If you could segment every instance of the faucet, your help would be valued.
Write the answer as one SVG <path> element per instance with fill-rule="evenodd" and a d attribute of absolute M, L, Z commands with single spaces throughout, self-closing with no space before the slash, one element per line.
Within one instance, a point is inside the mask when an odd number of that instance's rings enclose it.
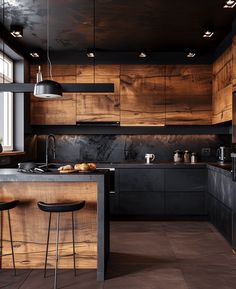
<path fill-rule="evenodd" d="M 56 155 L 56 140 L 54 135 L 50 134 L 46 137 L 46 160 L 45 164 L 46 168 L 48 168 L 49 156 L 49 142 L 51 138 L 53 141 L 53 149 L 52 147 L 53 153 L 53 158 L 55 161 Z"/>

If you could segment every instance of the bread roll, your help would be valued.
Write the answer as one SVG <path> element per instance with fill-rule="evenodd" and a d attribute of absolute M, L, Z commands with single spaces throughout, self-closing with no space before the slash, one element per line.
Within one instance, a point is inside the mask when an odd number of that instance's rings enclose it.
<path fill-rule="evenodd" d="M 61 167 L 60 168 L 59 166 L 58 171 L 65 171 L 70 170 L 74 170 L 74 166 L 70 165 L 66 165 Z"/>
<path fill-rule="evenodd" d="M 89 165 L 86 163 L 82 163 L 78 164 L 75 164 L 74 168 L 76 169 L 74 170 L 85 171 L 89 170 Z"/>
<path fill-rule="evenodd" d="M 96 170 L 96 164 L 94 163 L 88 163 L 89 169 L 90 170 Z"/>

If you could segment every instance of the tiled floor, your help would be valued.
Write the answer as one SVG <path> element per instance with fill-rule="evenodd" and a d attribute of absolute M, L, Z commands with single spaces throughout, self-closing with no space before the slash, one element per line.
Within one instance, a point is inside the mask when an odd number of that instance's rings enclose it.
<path fill-rule="evenodd" d="M 108 267 L 107 281 L 103 282 L 96 282 L 96 272 L 92 270 L 79 270 L 76 278 L 71 270 L 63 270 L 59 272 L 59 288 L 74 289 L 150 289 L 236 289 L 236 255 L 233 254 L 230 247 L 220 234 L 215 230 L 213 226 L 205 222 L 113 222 L 111 225 L 111 254 Z M 49 276 L 44 280 L 41 270 L 18 270 L 17 277 L 12 277 L 12 271 L 2 271 L 0 274 L 0 288 L 41 289 L 49 289 L 53 288 L 53 271 L 49 271 Z"/>

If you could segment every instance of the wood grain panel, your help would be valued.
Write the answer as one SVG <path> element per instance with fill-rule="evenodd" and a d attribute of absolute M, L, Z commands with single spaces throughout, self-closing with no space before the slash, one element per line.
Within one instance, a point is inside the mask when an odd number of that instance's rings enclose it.
<path fill-rule="evenodd" d="M 76 124 L 76 93 L 63 93 L 63 98 L 59 99 L 46 100 L 34 97 L 35 96 L 31 95 L 31 124 L 34 125 L 71 125 Z M 57 81 L 60 83 L 76 83 L 76 65 L 53 65 L 53 80 Z M 39 67 L 35 65 L 31 65 L 31 82 L 35 82 L 35 79 L 38 68 Z M 42 74 L 44 79 L 50 79 L 47 65 L 42 65 Z"/>
<path fill-rule="evenodd" d="M 81 122 L 86 121 L 91 122 L 102 121 L 100 122 L 109 121 L 120 121 L 120 111 L 119 107 L 120 97 L 120 65 L 95 65 L 95 71 L 93 66 L 85 66 L 77 65 L 77 83 L 114 83 L 114 93 L 77 93 L 77 121 Z"/>
<path fill-rule="evenodd" d="M 154 125 L 152 126 L 164 125 L 165 121 L 165 99 L 164 95 L 165 87 L 165 66 L 159 65 L 121 65 L 121 91 L 120 95 L 121 101 L 121 118 L 121 125 L 136 126 L 143 126 Z"/>
<path fill-rule="evenodd" d="M 212 110 L 213 116 L 212 123 L 215 124 L 224 122 L 232 120 L 232 77 L 233 71 L 232 67 L 233 63 L 232 56 L 232 47 L 229 47 L 213 64 L 213 75 L 212 98 Z"/>
<path fill-rule="evenodd" d="M 74 94 L 65 93 L 63 95 L 63 99 L 46 100 L 40 99 L 35 100 L 35 96 L 31 102 L 31 124 L 34 125 L 71 125 L 76 124 L 76 102 Z"/>
<path fill-rule="evenodd" d="M 74 77 L 75 78 L 76 73 L 76 69 L 77 69 L 76 65 L 71 65 L 57 64 L 53 64 L 52 69 L 53 79 L 59 77 L 64 77 L 63 83 L 71 83 L 70 77 Z M 30 74 L 31 82 L 35 82 L 36 80 L 36 74 L 38 70 L 38 65 L 31 65 L 30 68 Z M 43 64 L 42 66 L 41 64 L 41 69 L 44 80 L 45 79 L 49 78 L 49 68 L 47 64 Z M 75 81 L 75 80 L 76 79 L 72 80 Z"/>
<path fill-rule="evenodd" d="M 166 68 L 166 125 L 207 125 L 211 124 L 211 94 L 212 76 L 211 65 L 167 65 Z"/>
<path fill-rule="evenodd" d="M 233 38 L 232 45 L 232 60 L 233 58 L 232 62 L 233 60 L 232 67 L 232 81 L 233 91 L 236 91 L 236 34 Z"/>
<path fill-rule="evenodd" d="M 96 217 L 97 197 L 97 188 L 96 183 L 37 183 L 11 183 L 0 183 L 1 200 L 7 200 L 16 199 L 20 200 L 20 205 L 11 212 L 13 234 L 16 264 L 16 268 L 43 268 L 44 263 L 48 221 L 49 214 L 39 210 L 37 206 L 37 201 L 52 202 L 61 202 L 82 200 L 86 200 L 86 207 L 75 213 L 75 224 L 76 232 L 75 236 L 76 244 L 76 262 L 77 268 L 97 268 L 97 221 Z M 59 250 L 61 255 L 67 255 L 72 253 L 71 213 L 61 213 L 60 224 L 61 228 Z M 49 261 L 49 267 L 54 266 L 55 262 L 56 213 L 52 217 L 51 234 L 49 252 L 50 256 Z M 3 253 L 10 253 L 10 247 L 7 218 L 6 212 L 4 212 L 2 220 L 3 224 Z M 59 268 L 73 268 L 73 263 L 72 256 L 60 259 L 59 264 Z M 11 256 L 2 257 L 2 264 L 3 268 L 12 268 Z"/>

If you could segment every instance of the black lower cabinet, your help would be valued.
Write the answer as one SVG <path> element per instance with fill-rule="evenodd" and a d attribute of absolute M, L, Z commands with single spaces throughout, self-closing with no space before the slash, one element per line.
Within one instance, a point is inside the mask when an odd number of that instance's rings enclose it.
<path fill-rule="evenodd" d="M 234 193 L 233 184 L 230 172 L 221 169 L 217 169 L 213 167 L 208 169 L 208 195 L 207 199 L 208 207 L 208 214 L 210 222 L 214 225 L 217 229 L 232 246 L 233 240 L 233 229 L 232 231 L 233 225 L 233 197 Z"/>
<path fill-rule="evenodd" d="M 121 194 L 119 199 L 120 205 L 120 209 L 119 213 L 122 215 L 131 216 L 153 216 L 164 215 L 164 193 L 162 192 L 141 192 L 135 191 L 137 192 L 125 192 Z"/>
<path fill-rule="evenodd" d="M 207 212 L 206 205 L 206 192 L 207 174 L 206 169 L 195 168 L 193 169 L 185 169 L 165 169 L 165 209 L 166 215 L 173 216 L 206 216 Z"/>
<path fill-rule="evenodd" d="M 220 201 L 213 196 L 209 194 L 208 197 L 208 212 L 209 220 L 218 230 L 231 245 L 232 243 L 232 222 L 233 220 L 232 215 L 233 213 L 231 209 L 226 206 Z"/>
<path fill-rule="evenodd" d="M 184 215 L 191 216 L 201 216 L 206 215 L 207 212 L 206 207 L 206 201 L 205 192 L 166 192 L 165 196 L 166 212 L 167 215 L 186 216 Z"/>
<path fill-rule="evenodd" d="M 132 218 L 140 217 L 145 219 L 154 216 L 159 216 L 164 214 L 164 171 L 159 169 L 153 169 L 148 168 L 144 169 L 120 169 L 116 171 L 116 176 L 118 181 L 117 185 L 119 214 L 119 216 L 124 216 Z"/>
<path fill-rule="evenodd" d="M 146 219 L 173 218 L 182 216 L 187 218 L 191 216 L 206 216 L 206 186 L 207 174 L 206 169 L 190 168 L 192 169 L 164 169 L 148 168 L 130 169 L 117 169 L 115 173 L 115 180 L 116 186 L 115 193 L 110 199 L 111 217 L 124 217 L 135 218 L 140 217 Z"/>

